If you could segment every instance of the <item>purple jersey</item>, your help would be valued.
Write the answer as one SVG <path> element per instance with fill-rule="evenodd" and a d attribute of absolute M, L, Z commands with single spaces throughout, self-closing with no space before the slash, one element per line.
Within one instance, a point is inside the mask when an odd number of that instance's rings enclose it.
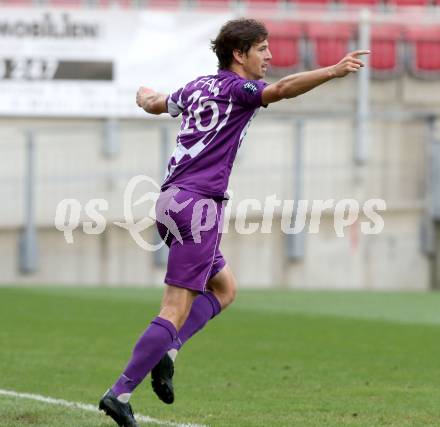
<path fill-rule="evenodd" d="M 173 185 L 186 190 L 212 197 L 224 197 L 227 189 L 230 173 L 239 147 L 253 118 L 262 104 L 262 91 L 266 85 L 264 81 L 247 80 L 229 70 L 219 70 L 217 75 L 202 76 L 191 82 L 168 97 L 167 101 L 168 111 L 172 117 L 176 117 L 182 112 L 182 121 L 180 131 L 177 137 L 177 146 L 168 165 L 167 175 L 162 186 L 163 191 Z"/>

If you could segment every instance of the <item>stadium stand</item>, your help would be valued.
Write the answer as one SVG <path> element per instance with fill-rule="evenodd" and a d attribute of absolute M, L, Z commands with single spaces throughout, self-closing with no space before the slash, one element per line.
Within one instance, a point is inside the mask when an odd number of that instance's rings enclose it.
<path fill-rule="evenodd" d="M 440 0 L 0 0 L 0 6 L 52 5 L 68 7 L 73 6 L 73 7 L 82 6 L 86 7 L 95 6 L 102 7 L 117 6 L 138 8 L 153 7 L 162 7 L 166 9 L 177 7 L 222 7 L 233 8 L 243 5 L 249 8 L 257 7 L 278 8 L 290 7 L 290 9 L 300 9 L 305 6 L 317 9 L 325 4 L 330 9 L 343 11 L 345 6 L 351 9 L 359 7 L 369 7 L 379 10 L 387 10 L 391 14 L 396 8 L 417 7 L 421 7 L 421 12 L 426 7 L 440 6 Z"/>
<path fill-rule="evenodd" d="M 433 10 L 440 8 L 440 0 L 194 0 L 190 2 L 183 0 L 6 0 L 0 0 L 0 6 L 22 6 L 38 4 L 59 7 L 77 8 L 91 6 L 102 8 L 119 7 L 123 9 L 136 8 L 145 8 L 174 10 L 191 4 L 201 9 L 229 9 L 241 4 L 247 6 L 252 14 L 252 7 L 267 7 L 279 11 L 284 7 L 289 6 L 286 10 L 294 11 L 304 8 L 324 12 L 329 9 L 350 10 L 354 7 L 371 6 L 374 22 L 374 13 L 393 15 L 404 9 L 411 11 L 412 21 L 416 23 L 426 14 L 426 9 Z M 280 21 L 266 21 L 270 34 L 270 46 L 273 56 L 271 74 L 276 75 L 308 68 L 324 67 L 333 64 L 339 60 L 351 49 L 355 48 L 357 24 L 352 22 L 301 22 L 284 20 Z M 373 24 L 371 28 L 371 51 L 370 64 L 373 78 L 390 78 L 400 76 L 406 68 L 415 78 L 440 78 L 440 26 L 433 26 L 390 24 Z"/>

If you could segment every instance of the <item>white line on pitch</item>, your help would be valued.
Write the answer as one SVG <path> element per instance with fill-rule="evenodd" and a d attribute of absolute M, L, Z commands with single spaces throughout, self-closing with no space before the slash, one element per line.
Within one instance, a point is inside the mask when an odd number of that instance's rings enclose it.
<path fill-rule="evenodd" d="M 99 413 L 98 408 L 94 405 L 77 402 L 72 402 L 60 399 L 57 399 L 36 394 L 26 393 L 21 393 L 9 390 L 0 389 L 0 395 L 10 396 L 13 397 L 33 400 L 55 405 L 67 407 L 92 412 Z M 182 423 L 160 420 L 141 414 L 135 414 L 137 421 L 141 421 L 147 423 L 153 423 L 173 427 L 206 427 L 208 426 L 188 423 Z"/>

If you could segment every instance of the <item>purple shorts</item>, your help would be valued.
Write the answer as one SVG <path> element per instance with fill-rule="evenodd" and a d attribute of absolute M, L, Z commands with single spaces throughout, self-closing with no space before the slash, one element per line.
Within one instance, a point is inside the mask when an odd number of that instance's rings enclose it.
<path fill-rule="evenodd" d="M 223 221 L 223 200 L 210 198 L 203 195 L 174 187 L 161 192 L 156 205 L 156 225 L 161 237 L 170 248 L 168 258 L 167 273 L 164 281 L 167 284 L 201 292 L 205 291 L 207 282 L 225 266 L 225 261 L 219 249 Z"/>

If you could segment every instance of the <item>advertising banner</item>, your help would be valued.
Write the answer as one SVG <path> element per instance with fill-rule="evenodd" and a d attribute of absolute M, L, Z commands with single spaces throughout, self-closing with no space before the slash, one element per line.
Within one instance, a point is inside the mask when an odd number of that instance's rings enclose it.
<path fill-rule="evenodd" d="M 217 66 L 215 54 L 210 50 L 210 40 L 214 37 L 223 23 L 231 17 L 226 14 L 190 12 L 128 11 L 118 9 L 102 10 L 85 9 L 80 10 L 41 9 L 43 8 L 0 8 L 0 115 L 9 116 L 120 117 L 137 117 L 146 115 L 135 105 L 136 88 L 143 85 L 168 94 L 199 75 L 215 73 Z"/>

